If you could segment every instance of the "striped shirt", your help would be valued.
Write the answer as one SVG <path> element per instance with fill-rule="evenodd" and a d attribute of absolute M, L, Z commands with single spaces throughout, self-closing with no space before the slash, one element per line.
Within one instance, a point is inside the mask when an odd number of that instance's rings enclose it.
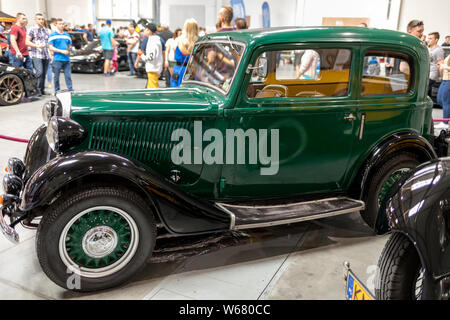
<path fill-rule="evenodd" d="M 50 59 L 50 56 L 48 48 L 48 43 L 50 35 L 50 31 L 43 27 L 42 29 L 36 26 L 32 28 L 31 28 L 29 32 L 28 31 L 28 36 L 32 42 L 38 46 L 43 45 L 41 44 L 46 45 L 44 49 L 31 48 L 30 51 L 30 56 L 31 58 L 42 59 Z"/>
<path fill-rule="evenodd" d="M 69 50 L 69 49 L 72 45 L 72 40 L 69 34 L 64 32 L 64 33 L 55 32 L 50 35 L 49 42 L 49 44 L 53 45 L 56 49 L 63 50 Z M 55 51 L 54 56 L 54 61 L 62 61 L 66 62 L 71 60 L 70 59 L 69 55 L 66 55 Z"/>

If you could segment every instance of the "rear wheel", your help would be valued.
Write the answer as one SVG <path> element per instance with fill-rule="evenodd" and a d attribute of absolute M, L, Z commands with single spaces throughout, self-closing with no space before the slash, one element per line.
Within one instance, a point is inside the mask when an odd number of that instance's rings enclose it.
<path fill-rule="evenodd" d="M 7 106 L 16 104 L 20 102 L 24 94 L 24 86 L 22 80 L 17 76 L 12 74 L 8 74 L 0 77 L 0 105 Z"/>
<path fill-rule="evenodd" d="M 127 281 L 143 267 L 151 256 L 154 247 L 156 236 L 156 229 L 152 213 L 142 199 L 134 193 L 124 189 L 109 187 L 92 187 L 87 190 L 57 201 L 45 213 L 38 229 L 36 243 L 39 262 L 47 276 L 63 288 L 76 291 L 92 291 L 105 289 L 117 286 Z"/>
<path fill-rule="evenodd" d="M 376 290 L 376 298 L 380 300 L 421 300 L 423 293 L 425 277 L 425 271 L 421 264 L 418 254 L 412 242 L 405 236 L 399 233 L 394 233 L 390 238 L 386 244 L 379 260 L 378 265 L 380 272 L 379 283 Z"/>
<path fill-rule="evenodd" d="M 388 192 L 400 178 L 404 174 L 417 167 L 420 163 L 413 153 L 402 153 L 396 156 L 395 156 L 388 160 L 382 165 L 374 170 L 377 171 L 369 182 L 370 184 L 366 198 L 366 209 L 360 213 L 364 220 L 371 228 L 375 228 L 377 218 L 380 207 Z"/>

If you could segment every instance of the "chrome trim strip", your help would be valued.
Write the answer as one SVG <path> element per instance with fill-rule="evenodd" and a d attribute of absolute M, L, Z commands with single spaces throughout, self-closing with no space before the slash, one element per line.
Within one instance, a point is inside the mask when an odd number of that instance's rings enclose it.
<path fill-rule="evenodd" d="M 365 123 L 366 118 L 366 114 L 363 113 L 361 117 L 361 123 L 359 137 L 360 142 L 363 138 Z"/>
<path fill-rule="evenodd" d="M 62 117 L 66 118 L 70 118 L 71 109 L 72 103 L 72 92 L 65 91 L 67 92 L 62 92 L 56 93 L 56 97 L 61 103 L 63 110 Z"/>
<path fill-rule="evenodd" d="M 221 204 L 220 203 L 216 203 L 215 205 L 225 212 L 229 214 L 230 216 L 231 221 L 230 222 L 230 230 L 234 230 L 235 228 L 235 220 L 236 222 L 235 214 L 226 208 Z"/>
<path fill-rule="evenodd" d="M 288 224 L 301 222 L 320 219 L 323 218 L 341 215 L 350 213 L 363 210 L 365 209 L 365 204 L 361 201 L 357 201 L 361 203 L 360 207 L 331 212 L 330 213 L 320 214 L 304 217 L 285 220 L 281 220 L 256 224 L 239 225 L 235 226 L 234 230 L 240 230 L 256 228 L 268 227 Z"/>
<path fill-rule="evenodd" d="M 221 205 L 232 208 L 249 209 L 257 209 L 262 208 L 260 209 L 274 208 L 278 208 L 294 206 L 301 204 L 319 203 L 322 202 L 340 200 L 351 200 L 359 202 L 359 200 L 355 200 L 344 197 L 336 197 L 334 198 L 329 198 L 323 199 L 304 202 L 300 202 L 288 204 L 284 204 L 271 206 L 249 206 L 235 205 L 221 204 Z"/>

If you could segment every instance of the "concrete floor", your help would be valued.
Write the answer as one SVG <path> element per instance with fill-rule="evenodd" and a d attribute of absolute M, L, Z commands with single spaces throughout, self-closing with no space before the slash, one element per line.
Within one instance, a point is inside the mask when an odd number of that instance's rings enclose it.
<path fill-rule="evenodd" d="M 200 251 L 177 247 L 176 242 L 171 253 L 157 247 L 154 258 L 143 272 L 124 287 L 93 294 L 76 294 L 62 289 L 51 282 L 42 271 L 37 259 L 34 246 L 35 232 L 18 227 L 22 242 L 15 247 L 0 236 L 0 299 L 178 299 L 250 299 L 300 299 L 317 300 L 321 299 L 340 300 L 344 299 L 345 284 L 343 278 L 343 261 L 349 261 L 354 271 L 370 288 L 378 258 L 387 240 L 387 236 L 374 236 L 356 212 L 348 215 L 309 222 L 243 232 L 184 239 L 183 244 L 204 244 Z M 0 135 L 6 135 L 27 139 L 42 122 L 41 108 L 46 98 L 10 107 L 0 107 Z M 145 81 L 121 74 L 107 80 L 101 75 L 75 75 L 73 77 L 75 90 L 98 89 L 132 89 L 145 87 Z M 0 139 L 0 168 L 11 157 L 23 158 L 26 145 Z M 438 110 L 434 117 L 441 116 L 442 111 Z"/>

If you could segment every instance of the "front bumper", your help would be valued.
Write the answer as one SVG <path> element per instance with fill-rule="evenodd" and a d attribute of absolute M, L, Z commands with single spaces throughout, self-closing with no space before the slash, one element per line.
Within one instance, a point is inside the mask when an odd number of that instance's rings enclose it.
<path fill-rule="evenodd" d="M 0 227 L 3 234 L 9 241 L 15 244 L 19 243 L 20 239 L 19 235 L 14 227 L 28 217 L 28 213 L 21 212 L 19 208 L 20 202 L 20 196 L 24 187 L 23 178 L 25 174 L 25 165 L 20 159 L 13 158 L 8 161 L 7 173 L 9 173 L 3 177 L 3 195 L 0 195 Z"/>
<path fill-rule="evenodd" d="M 20 238 L 19 235 L 16 230 L 7 223 L 3 214 L 3 207 L 4 206 L 0 205 L 0 213 L 1 211 L 0 218 L 0 227 L 3 234 L 8 240 L 14 244 L 18 244 L 20 242 Z"/>

